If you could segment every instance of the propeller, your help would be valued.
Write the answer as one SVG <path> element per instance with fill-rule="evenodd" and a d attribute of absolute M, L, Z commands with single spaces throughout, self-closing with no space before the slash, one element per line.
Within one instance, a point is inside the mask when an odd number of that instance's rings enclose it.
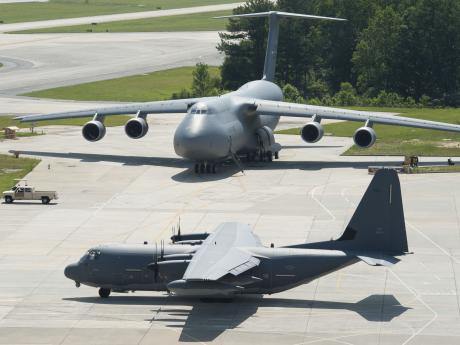
<path fill-rule="evenodd" d="M 155 246 L 155 253 L 153 258 L 154 262 L 153 260 L 154 279 L 155 284 L 156 283 L 158 279 L 159 268 L 158 265 L 158 246 L 156 241 Z"/>

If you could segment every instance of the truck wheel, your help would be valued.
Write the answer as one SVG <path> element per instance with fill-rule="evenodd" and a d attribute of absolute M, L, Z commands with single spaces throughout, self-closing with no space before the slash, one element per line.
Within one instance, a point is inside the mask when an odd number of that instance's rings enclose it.
<path fill-rule="evenodd" d="M 100 288 L 99 291 L 99 296 L 102 298 L 108 298 L 111 292 L 111 290 L 106 288 Z"/>
<path fill-rule="evenodd" d="M 49 204 L 50 200 L 50 198 L 48 197 L 43 197 L 41 198 L 42 204 Z"/>
<path fill-rule="evenodd" d="M 9 204 L 12 203 L 13 203 L 13 198 L 10 196 L 5 196 L 5 203 Z"/>

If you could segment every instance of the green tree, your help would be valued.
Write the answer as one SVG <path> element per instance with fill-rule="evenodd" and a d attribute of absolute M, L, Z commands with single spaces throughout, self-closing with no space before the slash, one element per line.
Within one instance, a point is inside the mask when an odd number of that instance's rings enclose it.
<path fill-rule="evenodd" d="M 401 40 L 401 57 L 400 76 L 402 85 L 398 93 L 420 99 L 424 94 L 437 101 L 449 105 L 460 105 L 460 0 L 417 0 L 415 6 L 409 7 L 406 11 L 406 18 L 405 22 L 407 29 Z"/>
<path fill-rule="evenodd" d="M 334 102 L 336 105 L 343 106 L 352 106 L 357 105 L 358 101 L 357 94 L 356 96 L 356 91 L 350 83 L 346 82 L 342 83 L 341 84 L 341 88 L 339 92 L 334 96 Z"/>
<path fill-rule="evenodd" d="M 286 84 L 282 89 L 284 97 L 284 100 L 288 102 L 299 103 L 304 103 L 305 101 L 301 94 L 297 88 L 290 84 Z"/>
<path fill-rule="evenodd" d="M 384 90 L 397 90 L 398 76 L 394 73 L 397 62 L 402 30 L 403 20 L 399 14 L 391 7 L 387 7 L 377 11 L 375 15 L 371 20 L 368 27 L 362 33 L 352 59 L 357 76 L 357 85 L 359 90 L 364 92 L 370 89 L 377 91 Z"/>
<path fill-rule="evenodd" d="M 239 19 L 230 19 L 225 33 L 219 33 L 221 41 L 217 48 L 226 55 L 221 70 L 221 75 L 224 89 L 234 90 L 239 87 L 244 83 L 253 80 L 261 78 L 264 64 L 266 39 L 268 32 L 268 27 L 265 18 L 254 18 L 250 19 L 243 18 Z M 269 11 L 275 8 L 271 0 L 249 0 L 242 6 L 238 7 L 234 10 L 234 14 L 238 14 Z"/>
<path fill-rule="evenodd" d="M 197 97 L 214 96 L 219 94 L 220 82 L 219 78 L 213 78 L 209 72 L 208 65 L 201 63 L 197 63 L 195 69 L 192 73 L 193 78 L 192 85 L 192 96 Z"/>

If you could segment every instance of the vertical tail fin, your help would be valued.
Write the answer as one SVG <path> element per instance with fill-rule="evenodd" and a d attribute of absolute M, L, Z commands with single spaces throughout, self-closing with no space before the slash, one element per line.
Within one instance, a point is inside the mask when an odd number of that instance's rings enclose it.
<path fill-rule="evenodd" d="M 214 17 L 217 18 L 260 17 L 269 17 L 269 30 L 263 74 L 263 79 L 269 81 L 274 81 L 276 63 L 279 31 L 279 17 L 289 17 L 300 18 L 317 19 L 339 21 L 345 21 L 345 19 L 318 16 L 301 14 L 276 11 L 268 11 L 270 12 L 251 13 L 245 14 Z"/>
<path fill-rule="evenodd" d="M 375 251 L 400 254 L 408 252 L 408 248 L 403 207 L 402 202 L 401 190 L 398 176 L 395 170 L 383 169 L 377 172 L 366 191 L 348 225 L 341 237 L 335 241 L 340 249 Z"/>

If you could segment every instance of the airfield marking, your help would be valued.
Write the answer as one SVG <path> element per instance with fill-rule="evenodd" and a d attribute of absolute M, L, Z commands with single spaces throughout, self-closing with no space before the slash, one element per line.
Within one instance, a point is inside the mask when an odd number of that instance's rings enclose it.
<path fill-rule="evenodd" d="M 407 344 L 418 335 L 423 331 L 436 320 L 438 316 L 437 312 L 430 307 L 422 298 L 422 295 L 414 289 L 410 287 L 400 278 L 398 274 L 397 274 L 390 268 L 389 270 L 405 288 L 413 294 L 416 300 L 420 301 L 425 307 L 433 313 L 433 318 L 427 322 L 424 326 L 420 328 L 415 332 L 407 339 L 402 344 L 402 345 L 406 345 Z"/>
<path fill-rule="evenodd" d="M 327 184 L 323 184 L 315 187 L 309 192 L 309 194 L 313 200 L 319 204 L 323 210 L 325 210 L 329 215 L 332 219 L 331 220 L 335 221 L 336 219 L 336 218 L 330 210 L 319 200 L 315 197 L 316 190 L 320 188 L 324 188 L 328 185 Z"/>
<path fill-rule="evenodd" d="M 427 309 L 433 313 L 433 318 L 430 320 L 423 326 L 416 331 L 412 330 L 413 334 L 407 339 L 401 344 L 406 345 L 413 339 L 422 332 L 437 319 L 438 315 L 422 298 L 422 295 L 416 289 L 409 287 L 409 285 L 403 281 L 403 279 L 398 275 L 390 268 L 388 269 L 406 289 L 414 295 L 414 298 L 424 305 Z M 418 229 L 406 220 L 406 224 L 407 224 L 428 240 L 445 254 L 453 258 L 447 251 Z M 352 203 L 353 207 L 356 204 Z M 380 338 L 380 332 L 379 335 Z"/>
<path fill-rule="evenodd" d="M 406 224 L 423 237 L 431 243 L 443 253 L 457 263 L 460 264 L 460 261 L 457 259 L 444 248 L 438 244 L 427 235 L 425 234 L 413 224 L 406 220 Z"/>

